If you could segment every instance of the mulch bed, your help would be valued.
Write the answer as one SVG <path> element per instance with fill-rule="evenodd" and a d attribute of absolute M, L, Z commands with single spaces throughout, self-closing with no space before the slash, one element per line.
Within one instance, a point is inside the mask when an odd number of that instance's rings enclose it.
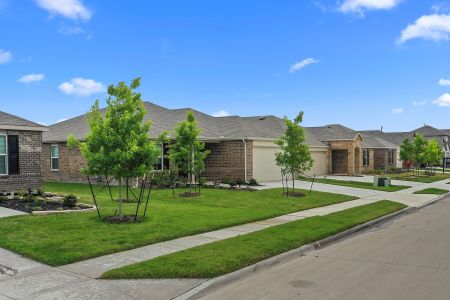
<path fill-rule="evenodd" d="M 85 208 L 77 207 L 71 207 L 65 206 L 61 203 L 57 202 L 48 202 L 44 200 L 30 201 L 26 201 L 18 199 L 10 199 L 6 200 L 0 200 L 0 206 L 20 211 L 30 213 L 34 211 L 49 211 L 72 210 L 82 210 Z"/>
<path fill-rule="evenodd" d="M 133 215 L 126 215 L 120 216 L 116 215 L 114 216 L 107 216 L 102 218 L 102 219 L 105 223 L 112 224 L 135 223 L 135 216 Z M 137 222 L 140 222 L 141 220 L 138 215 L 137 220 Z"/>
<path fill-rule="evenodd" d="M 184 193 L 180 193 L 179 196 L 182 197 L 196 197 L 200 196 L 200 193 L 198 192 L 182 192 Z"/>
<path fill-rule="evenodd" d="M 291 192 L 284 192 L 283 194 L 284 196 L 293 197 L 304 197 L 307 196 L 303 193 L 299 192 L 293 192 L 295 193 Z"/>

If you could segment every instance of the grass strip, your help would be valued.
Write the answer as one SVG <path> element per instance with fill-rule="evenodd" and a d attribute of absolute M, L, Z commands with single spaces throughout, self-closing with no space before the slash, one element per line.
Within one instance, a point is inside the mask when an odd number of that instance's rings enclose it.
<path fill-rule="evenodd" d="M 409 173 L 404 173 L 406 174 L 392 175 L 387 175 L 392 179 L 396 180 L 409 181 L 425 183 L 432 183 L 438 181 L 444 180 L 450 178 L 450 174 L 440 174 L 436 173 L 435 175 L 426 175 L 424 174 L 416 175 Z"/>
<path fill-rule="evenodd" d="M 410 188 L 410 186 L 396 185 L 392 185 L 387 187 L 377 186 L 373 186 L 373 182 L 362 182 L 358 181 L 340 180 L 334 179 L 316 178 L 313 182 L 328 184 L 344 186 L 358 188 L 366 189 L 383 191 L 388 192 L 393 192 L 405 189 Z M 309 181 L 310 183 L 313 179 L 309 178 L 302 177 L 300 180 Z"/>
<path fill-rule="evenodd" d="M 414 192 L 414 194 L 429 194 L 442 195 L 448 193 L 449 191 L 444 189 L 434 188 L 428 188 Z"/>
<path fill-rule="evenodd" d="M 212 189 L 202 189 L 202 194 L 198 197 L 187 198 L 173 197 L 171 190 L 153 190 L 147 216 L 140 223 L 114 224 L 106 224 L 97 217 L 96 212 L 90 213 L 86 212 L 80 213 L 40 216 L 23 216 L 0 218 L 0 247 L 53 266 L 57 266 L 152 244 L 173 239 L 270 218 L 295 212 L 357 199 L 351 196 L 313 191 L 310 196 L 306 190 L 297 190 L 306 194 L 306 197 L 284 197 L 281 189 L 270 189 L 256 192 Z M 73 193 L 81 198 L 81 202 L 92 203 L 89 186 L 85 184 L 46 183 L 45 190 L 60 193 Z M 104 189 L 97 197 L 102 215 L 114 215 L 119 203 L 110 200 L 108 189 Z M 136 203 L 124 203 L 124 214 L 135 214 Z M 118 187 L 112 187 L 113 197 L 118 198 Z M 178 189 L 176 195 L 186 190 Z M 95 187 L 96 191 L 101 187 Z"/>
<path fill-rule="evenodd" d="M 382 200 L 374 203 L 352 208 L 324 216 L 317 216 L 287 223 L 244 235 L 223 240 L 177 252 L 146 261 L 105 272 L 102 276 L 105 279 L 129 279 L 152 278 L 210 278 L 222 275 L 242 268 L 287 251 L 335 234 L 406 207 L 402 204 L 386 200 Z"/>

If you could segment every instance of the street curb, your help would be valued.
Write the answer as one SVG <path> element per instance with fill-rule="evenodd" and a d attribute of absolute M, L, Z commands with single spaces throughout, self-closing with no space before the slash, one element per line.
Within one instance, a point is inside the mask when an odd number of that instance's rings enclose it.
<path fill-rule="evenodd" d="M 176 300 L 190 300 L 197 299 L 210 293 L 215 290 L 235 281 L 242 279 L 276 265 L 290 261 L 294 259 L 305 255 L 311 252 L 325 247 L 336 242 L 343 240 L 355 234 L 392 220 L 401 216 L 415 212 L 421 208 L 432 204 L 449 195 L 449 193 L 427 203 L 419 208 L 413 207 L 407 207 L 395 212 L 367 222 L 354 227 L 326 238 L 283 253 L 238 270 L 215 278 L 213 278 L 174 298 Z"/>

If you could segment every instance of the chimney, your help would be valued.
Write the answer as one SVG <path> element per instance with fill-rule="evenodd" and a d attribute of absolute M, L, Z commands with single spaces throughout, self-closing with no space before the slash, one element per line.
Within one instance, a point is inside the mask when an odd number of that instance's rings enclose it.
<path fill-rule="evenodd" d="M 380 131 L 383 132 L 383 127 L 382 125 Z"/>

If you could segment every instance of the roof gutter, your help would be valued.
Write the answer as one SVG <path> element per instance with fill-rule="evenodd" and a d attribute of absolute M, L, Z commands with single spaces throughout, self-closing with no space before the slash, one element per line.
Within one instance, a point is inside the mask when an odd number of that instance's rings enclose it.
<path fill-rule="evenodd" d="M 37 131 L 46 132 L 50 130 L 46 127 L 30 126 L 26 126 L 8 125 L 0 125 L 0 129 L 6 130 L 10 130 L 29 131 Z"/>

